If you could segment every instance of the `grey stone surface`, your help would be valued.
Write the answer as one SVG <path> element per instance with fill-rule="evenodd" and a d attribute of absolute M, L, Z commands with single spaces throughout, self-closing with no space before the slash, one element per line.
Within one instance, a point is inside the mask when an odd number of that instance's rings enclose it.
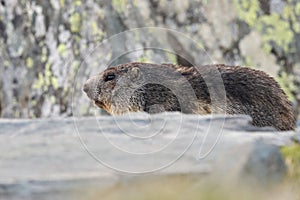
<path fill-rule="evenodd" d="M 295 132 L 277 132 L 270 128 L 261 129 L 250 125 L 250 118 L 246 116 L 208 116 L 184 115 L 177 113 L 164 113 L 156 115 L 151 115 L 139 113 L 115 117 L 109 116 L 82 118 L 23 120 L 0 119 L 0 126 L 0 184 L 0 195 L 6 199 L 48 199 L 81 199 L 75 192 L 94 187 L 104 187 L 115 184 L 127 178 L 131 178 L 138 174 L 158 175 L 165 174 L 216 174 L 221 173 L 223 178 L 230 177 L 240 178 L 246 176 L 259 180 L 261 179 L 273 181 L 279 181 L 285 174 L 285 166 L 277 147 L 290 144 Z"/>

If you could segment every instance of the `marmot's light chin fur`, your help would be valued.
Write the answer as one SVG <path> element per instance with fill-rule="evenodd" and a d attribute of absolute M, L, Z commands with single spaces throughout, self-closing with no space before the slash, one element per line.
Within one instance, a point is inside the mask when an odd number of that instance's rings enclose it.
<path fill-rule="evenodd" d="M 246 67 L 219 65 L 207 65 L 199 67 L 190 67 L 168 64 L 129 63 L 111 67 L 107 69 L 98 75 L 89 79 L 84 85 L 83 89 L 89 98 L 94 101 L 95 105 L 105 110 L 111 114 L 122 114 L 128 112 L 137 112 L 142 111 L 150 113 L 156 113 L 166 111 L 179 111 L 184 113 L 203 114 L 217 113 L 238 114 L 246 114 L 251 116 L 253 120 L 253 124 L 257 126 L 272 126 L 279 130 L 291 130 L 295 128 L 295 118 L 291 104 L 283 91 L 275 80 L 262 71 L 250 69 Z M 211 90 L 215 94 L 212 96 Z"/>

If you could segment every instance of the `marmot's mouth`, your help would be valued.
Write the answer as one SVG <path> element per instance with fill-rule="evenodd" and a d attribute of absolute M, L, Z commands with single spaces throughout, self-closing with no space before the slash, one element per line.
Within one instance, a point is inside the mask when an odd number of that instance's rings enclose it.
<path fill-rule="evenodd" d="M 105 108 L 105 104 L 100 101 L 96 100 L 94 100 L 94 104 L 99 107 L 103 109 Z"/>

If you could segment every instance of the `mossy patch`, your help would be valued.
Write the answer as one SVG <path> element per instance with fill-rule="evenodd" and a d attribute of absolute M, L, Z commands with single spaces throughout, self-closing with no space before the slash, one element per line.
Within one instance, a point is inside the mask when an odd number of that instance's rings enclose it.
<path fill-rule="evenodd" d="M 75 33 L 79 33 L 81 28 L 81 15 L 77 12 L 76 12 L 72 14 L 69 19 L 70 27 L 71 32 Z"/>
<path fill-rule="evenodd" d="M 238 14 L 239 18 L 243 20 L 248 24 L 251 26 L 254 26 L 257 22 L 258 17 L 258 13 L 260 10 L 260 6 L 258 0 L 250 0 L 252 1 L 246 0 L 235 0 L 234 2 L 237 9 Z"/>
<path fill-rule="evenodd" d="M 44 83 L 44 77 L 42 73 L 39 73 L 38 76 L 38 78 L 33 86 L 34 89 L 41 89 L 43 87 Z"/>
<path fill-rule="evenodd" d="M 298 2 L 295 7 L 295 11 L 296 15 L 300 15 L 300 2 Z"/>
<path fill-rule="evenodd" d="M 4 67 L 6 68 L 10 66 L 10 62 L 7 60 L 6 59 L 3 63 Z"/>
<path fill-rule="evenodd" d="M 95 38 L 95 40 L 102 40 L 104 35 L 104 32 L 100 29 L 99 28 L 97 24 L 97 22 L 93 21 L 91 24 L 91 28 L 93 32 L 93 34 Z"/>
<path fill-rule="evenodd" d="M 67 48 L 65 44 L 59 44 L 57 48 L 58 53 L 62 56 L 65 56 L 67 52 Z"/>
<path fill-rule="evenodd" d="M 47 55 L 48 51 L 46 47 L 43 47 L 42 50 L 41 58 L 41 62 L 44 63 L 47 61 Z"/>
<path fill-rule="evenodd" d="M 34 64 L 34 62 L 32 58 L 30 57 L 29 56 L 26 60 L 26 65 L 28 68 L 32 68 Z"/>
<path fill-rule="evenodd" d="M 294 83 L 294 79 L 296 78 L 292 75 L 285 73 L 287 72 L 282 72 L 280 76 L 275 77 L 275 79 L 279 84 L 286 94 L 288 98 L 290 101 L 294 100 L 294 96 L 293 93 L 297 88 L 297 87 Z"/>
<path fill-rule="evenodd" d="M 140 50 L 143 51 L 142 55 L 140 55 L 140 56 L 137 60 L 137 62 L 142 62 L 149 63 L 153 62 L 152 57 L 153 59 L 153 51 L 151 50 Z"/>
<path fill-rule="evenodd" d="M 76 0 L 74 4 L 77 6 L 81 6 L 82 4 L 81 0 Z"/>
<path fill-rule="evenodd" d="M 125 11 L 126 9 L 127 4 L 128 4 L 127 0 L 112 0 L 112 4 L 114 8 L 115 9 L 116 9 L 118 13 L 121 13 Z"/>
<path fill-rule="evenodd" d="M 65 5 L 65 0 L 60 0 L 60 5 L 62 9 Z"/>
<path fill-rule="evenodd" d="M 177 64 L 177 59 L 175 54 L 170 52 L 166 52 L 166 54 L 169 60 L 172 64 Z"/>
<path fill-rule="evenodd" d="M 279 15 L 275 13 L 276 14 L 262 16 L 259 20 L 257 25 L 256 25 L 258 30 L 262 33 L 263 42 L 267 42 L 268 43 L 272 41 L 276 43 L 276 44 L 284 49 L 284 51 L 288 51 L 289 49 L 289 45 L 293 40 L 294 37 L 292 32 L 288 21 L 281 19 Z"/>
<path fill-rule="evenodd" d="M 43 73 L 39 73 L 38 76 L 38 77 L 34 85 L 33 86 L 34 89 L 42 89 L 43 91 L 47 91 L 49 87 L 53 87 L 54 89 L 58 89 L 59 85 L 57 77 L 56 77 L 52 74 L 51 67 L 51 63 L 47 62 L 45 66 L 45 69 Z"/>
<path fill-rule="evenodd" d="M 58 83 L 58 79 L 54 76 L 52 76 L 51 79 L 51 83 L 54 89 L 58 89 L 59 85 Z"/>

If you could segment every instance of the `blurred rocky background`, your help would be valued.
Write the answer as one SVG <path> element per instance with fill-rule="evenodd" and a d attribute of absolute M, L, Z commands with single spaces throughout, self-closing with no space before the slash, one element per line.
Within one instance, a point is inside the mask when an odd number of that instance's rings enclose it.
<path fill-rule="evenodd" d="M 72 116 L 74 109 L 84 116 L 92 113 L 90 104 L 76 103 L 72 111 L 72 101 L 80 102 L 87 101 L 85 96 L 80 92 L 74 95 L 74 91 L 80 91 L 81 81 L 100 71 L 100 66 L 105 67 L 110 60 L 118 59 L 110 64 L 132 61 L 143 61 L 170 62 L 188 65 L 193 64 L 201 64 L 209 62 L 237 65 L 244 65 L 263 70 L 275 77 L 295 106 L 295 112 L 300 109 L 300 2 L 296 0 L 190 0 L 183 1 L 179 0 L 114 0 L 110 1 L 100 0 L 51 0 L 47 1 L 39 0 L 1 0 L 0 7 L 0 116 L 7 118 L 32 118 L 62 116 Z M 158 37 L 146 31 L 141 34 L 129 34 L 101 46 L 101 51 L 91 51 L 112 36 L 127 30 L 141 27 L 158 27 L 176 30 L 195 41 L 202 48 L 206 51 L 207 55 L 199 55 L 189 42 L 181 41 L 182 38 L 169 34 Z M 169 53 L 165 59 L 165 53 L 149 51 L 144 47 L 159 43 L 168 46 L 181 56 Z M 122 53 L 132 49 L 140 49 L 139 54 L 118 56 Z M 205 59 L 209 54 L 210 60 Z"/>

